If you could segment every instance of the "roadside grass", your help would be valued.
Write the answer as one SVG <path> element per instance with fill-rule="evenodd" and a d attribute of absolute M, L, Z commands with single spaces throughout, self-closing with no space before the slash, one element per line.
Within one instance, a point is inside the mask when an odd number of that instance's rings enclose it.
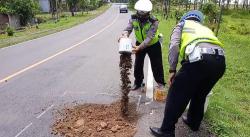
<path fill-rule="evenodd" d="M 219 39 L 224 43 L 224 47 L 226 52 L 226 59 L 227 69 L 225 74 L 221 80 L 217 84 L 213 89 L 213 94 L 210 99 L 208 111 L 205 115 L 205 120 L 209 125 L 211 131 L 217 135 L 221 137 L 250 137 L 250 82 L 250 64 L 248 60 L 250 53 L 250 41 L 249 36 L 250 32 L 250 28 L 248 24 L 250 15 L 237 15 L 233 13 L 223 16 L 223 21 L 219 35 Z M 168 48 L 170 37 L 172 30 L 175 25 L 175 19 L 170 18 L 167 20 L 161 20 L 159 28 L 160 32 L 164 34 L 163 57 L 165 74 L 165 78 L 169 77 L 168 76 Z"/>
<path fill-rule="evenodd" d="M 98 10 L 91 11 L 87 13 L 80 13 L 80 12 L 75 16 L 74 17 L 70 16 L 66 13 L 63 18 L 60 18 L 60 20 L 56 22 L 56 21 L 51 19 L 50 20 L 51 16 L 50 14 L 41 14 L 36 16 L 45 18 L 49 19 L 45 22 L 38 25 L 38 30 L 35 26 L 29 27 L 27 27 L 23 30 L 15 31 L 15 32 L 14 36 L 7 36 L 7 34 L 0 34 L 0 48 L 1 48 L 13 45 L 18 43 L 37 38 L 48 35 L 54 33 L 70 28 L 74 26 L 85 22 L 96 17 L 106 11 L 106 10 L 111 6 L 107 4 L 97 9 Z"/>

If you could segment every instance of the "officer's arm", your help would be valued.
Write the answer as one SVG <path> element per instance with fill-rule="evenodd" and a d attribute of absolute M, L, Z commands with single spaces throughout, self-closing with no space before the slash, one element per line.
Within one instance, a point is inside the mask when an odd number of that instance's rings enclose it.
<path fill-rule="evenodd" d="M 132 19 L 130 19 L 127 26 L 122 33 L 123 36 L 125 36 L 129 37 L 133 30 L 133 28 Z"/>
<path fill-rule="evenodd" d="M 142 49 L 146 48 L 148 45 L 149 47 L 149 45 L 151 41 L 155 36 L 158 28 L 159 22 L 158 20 L 157 20 L 153 22 L 148 32 L 147 31 L 147 36 L 145 40 L 139 45 L 139 48 Z"/>
<path fill-rule="evenodd" d="M 168 60 L 170 67 L 169 71 L 172 72 L 176 71 L 177 63 L 178 65 L 179 50 L 181 42 L 182 29 L 184 24 L 182 21 L 181 23 L 177 24 L 177 25 L 173 30 L 171 37 L 171 39 L 169 47 L 169 53 Z"/>

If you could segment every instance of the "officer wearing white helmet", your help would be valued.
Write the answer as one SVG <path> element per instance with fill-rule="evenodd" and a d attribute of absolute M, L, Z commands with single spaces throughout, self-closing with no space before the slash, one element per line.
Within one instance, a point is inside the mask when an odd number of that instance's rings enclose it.
<path fill-rule="evenodd" d="M 134 30 L 136 38 L 136 46 L 134 46 L 133 51 L 135 54 L 134 76 L 135 77 L 134 86 L 130 89 L 135 90 L 139 89 L 142 85 L 144 77 L 143 71 L 144 61 L 146 54 L 149 56 L 153 73 L 155 80 L 158 84 L 159 88 L 161 88 L 165 85 L 164 78 L 162 59 L 161 45 L 159 41 L 159 34 L 158 27 L 159 21 L 155 17 L 150 14 L 151 9 L 152 10 L 153 6 L 150 0 L 140 0 L 138 1 L 137 1 L 134 7 L 136 11 L 136 14 L 132 15 L 130 20 L 129 21 L 128 25 L 122 34 L 122 37 L 129 37 L 129 36 L 132 32 Z"/>
<path fill-rule="evenodd" d="M 182 117 L 183 122 L 188 125 L 191 130 L 195 131 L 199 130 L 200 125 L 203 118 L 204 112 L 204 104 L 207 96 L 219 79 L 223 76 L 226 67 L 224 54 L 223 45 L 214 34 L 210 29 L 202 25 L 204 18 L 203 14 L 200 11 L 194 10 L 185 14 L 181 19 L 181 20 L 174 29 L 171 36 L 171 40 L 169 50 L 169 62 L 170 66 L 169 75 L 169 79 L 168 81 L 170 85 L 165 108 L 164 118 L 162 124 L 160 128 L 150 127 L 150 129 L 156 137 L 175 137 L 175 125 L 187 106 L 190 101 L 189 111 L 188 109 L 187 116 Z M 176 74 L 176 68 L 178 61 L 179 54 L 182 60 L 181 62 L 182 66 Z"/>

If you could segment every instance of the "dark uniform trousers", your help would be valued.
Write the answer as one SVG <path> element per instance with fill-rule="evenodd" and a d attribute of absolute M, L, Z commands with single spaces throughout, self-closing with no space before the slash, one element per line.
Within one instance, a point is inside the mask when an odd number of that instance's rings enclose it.
<path fill-rule="evenodd" d="M 161 46 L 160 42 L 157 42 L 157 43 L 146 48 L 137 53 L 136 54 L 135 62 L 134 67 L 134 73 L 135 81 L 134 83 L 139 86 L 142 84 L 144 77 L 143 68 L 144 64 L 144 60 L 147 53 L 149 57 L 151 62 L 151 66 L 153 73 L 154 78 L 157 83 L 161 83 L 161 84 L 165 85 L 164 79 L 164 75 L 162 61 L 162 55 Z M 136 45 L 138 45 L 141 43 L 136 42 Z"/>
<path fill-rule="evenodd" d="M 206 98 L 209 93 L 218 80 L 223 76 L 226 67 L 225 62 L 225 56 L 204 54 L 202 60 L 194 63 L 190 63 L 186 61 L 182 61 L 182 66 L 177 73 L 171 86 L 170 86 L 167 98 L 163 122 L 161 128 L 162 131 L 169 131 L 171 132 L 175 130 L 175 124 L 177 123 L 178 119 L 182 114 L 190 101 L 191 101 L 187 115 L 188 122 L 194 127 L 198 128 L 203 118 L 204 112 L 204 106 Z"/>

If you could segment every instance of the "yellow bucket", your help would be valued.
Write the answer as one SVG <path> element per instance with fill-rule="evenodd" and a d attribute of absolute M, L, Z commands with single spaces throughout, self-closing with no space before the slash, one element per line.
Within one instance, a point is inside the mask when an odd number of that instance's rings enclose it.
<path fill-rule="evenodd" d="M 154 100 L 157 101 L 161 102 L 165 102 L 166 100 L 167 93 L 165 88 L 160 88 L 162 89 L 158 88 L 155 88 L 154 93 Z"/>

